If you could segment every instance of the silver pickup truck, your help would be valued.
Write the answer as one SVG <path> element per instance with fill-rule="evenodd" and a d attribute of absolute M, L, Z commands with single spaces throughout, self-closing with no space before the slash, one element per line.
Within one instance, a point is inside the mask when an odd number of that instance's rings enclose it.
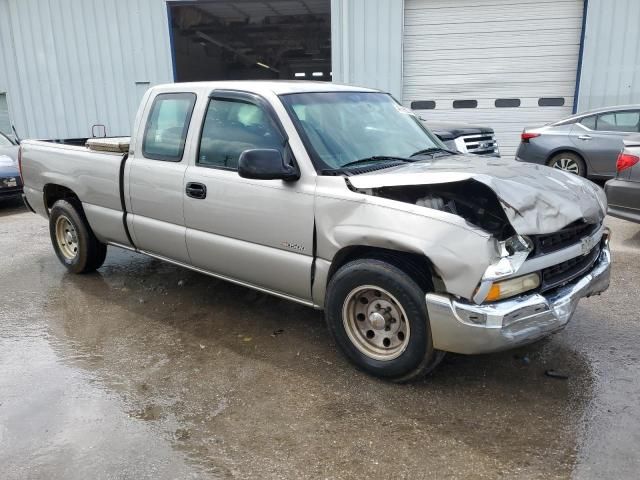
<path fill-rule="evenodd" d="M 86 147 L 34 141 L 22 141 L 20 160 L 27 206 L 49 220 L 51 241 L 59 259 L 71 273 L 88 273 L 103 265 L 108 245 L 135 251 L 325 311 L 328 328 L 347 358 L 367 372 L 399 382 L 433 370 L 447 351 L 468 354 L 496 351 L 530 343 L 566 326 L 580 298 L 600 293 L 608 287 L 610 266 L 609 233 L 603 222 L 607 207 L 603 190 L 585 179 L 543 166 L 451 153 L 418 119 L 387 94 L 369 89 L 310 82 L 247 81 L 180 84 L 153 87 L 143 97 L 131 139 L 88 140 Z"/>

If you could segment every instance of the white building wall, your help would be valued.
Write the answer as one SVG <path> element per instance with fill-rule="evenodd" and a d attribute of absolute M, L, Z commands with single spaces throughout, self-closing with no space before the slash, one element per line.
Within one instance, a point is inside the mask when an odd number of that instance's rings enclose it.
<path fill-rule="evenodd" d="M 640 19 L 640 0 L 588 0 L 587 7 L 583 57 L 578 96 L 578 112 L 601 107 L 625 104 L 640 103 L 640 31 L 637 26 Z"/>
<path fill-rule="evenodd" d="M 65 138 L 90 136 L 92 124 L 105 124 L 108 135 L 128 135 L 140 97 L 150 85 L 173 81 L 173 73 L 166 5 L 164 0 L 0 0 L 0 92 L 6 92 L 12 121 L 22 138 Z"/>
<path fill-rule="evenodd" d="M 331 10 L 332 20 L 331 29 L 333 82 L 346 83 L 380 89 L 392 93 L 398 100 L 402 100 L 402 52 L 404 5 L 404 0 L 331 0 Z"/>
<path fill-rule="evenodd" d="M 451 121 L 493 127 L 502 153 L 505 157 L 513 156 L 518 148 L 523 128 L 556 121 L 572 114 L 574 100 L 584 5 L 583 0 L 555 0 L 551 3 L 534 0 L 405 0 L 403 100 L 408 107 L 414 102 L 433 102 L 434 107 L 416 108 L 425 119 L 436 121 Z M 518 102 L 511 107 L 503 107 L 505 100 Z M 554 99 L 553 107 L 548 105 L 549 99 Z"/>

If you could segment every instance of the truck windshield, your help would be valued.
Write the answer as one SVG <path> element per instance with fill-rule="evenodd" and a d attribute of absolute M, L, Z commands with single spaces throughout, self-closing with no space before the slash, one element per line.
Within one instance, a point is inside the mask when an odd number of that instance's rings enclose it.
<path fill-rule="evenodd" d="M 282 95 L 282 99 L 290 114 L 303 132 L 303 138 L 318 170 L 339 170 L 343 168 L 361 167 L 369 161 L 373 163 L 407 159 L 419 152 L 431 152 L 446 148 L 437 137 L 428 131 L 414 115 L 411 111 L 400 105 L 388 94 L 369 92 L 325 92 L 321 93 L 305 93 Z"/>

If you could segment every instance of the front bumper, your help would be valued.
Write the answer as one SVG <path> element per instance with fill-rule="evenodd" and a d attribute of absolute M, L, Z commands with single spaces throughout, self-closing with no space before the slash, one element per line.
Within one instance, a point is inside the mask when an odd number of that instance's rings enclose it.
<path fill-rule="evenodd" d="M 611 256 L 608 245 L 604 245 L 598 259 L 589 273 L 567 285 L 545 295 L 537 293 L 483 305 L 478 305 L 458 300 L 446 295 L 428 293 L 426 298 L 434 349 L 463 354 L 476 354 L 500 351 L 531 343 L 565 327 L 572 316 L 581 298 L 599 294 L 609 288 Z"/>
<path fill-rule="evenodd" d="M 23 187 L 19 177 L 0 177 L 0 198 L 9 197 L 20 196 L 23 191 Z"/>
<path fill-rule="evenodd" d="M 20 196 L 23 192 L 23 190 L 22 186 L 18 186 L 16 187 L 9 187 L 1 188 L 0 186 L 0 198 L 11 197 L 16 197 Z"/>

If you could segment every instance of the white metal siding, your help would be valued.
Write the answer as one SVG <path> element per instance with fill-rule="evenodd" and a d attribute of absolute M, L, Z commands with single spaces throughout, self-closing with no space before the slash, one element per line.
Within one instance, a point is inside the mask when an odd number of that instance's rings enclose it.
<path fill-rule="evenodd" d="M 381 89 L 390 93 L 400 100 L 402 95 L 402 46 L 403 0 L 331 0 L 332 60 L 333 81 Z"/>
<path fill-rule="evenodd" d="M 578 100 L 578 111 L 582 111 L 607 106 L 636 103 L 640 103 L 640 30 L 638 24 L 640 17 L 640 0 L 589 0 L 586 21 L 584 50 Z"/>
<path fill-rule="evenodd" d="M 147 82 L 151 85 L 173 81 L 166 3 L 161 0 L 0 0 L 0 92 L 6 91 L 14 124 L 21 137 L 44 138 L 89 137 L 92 124 L 105 124 L 109 135 L 128 135 L 141 94 L 136 82 Z"/>
<path fill-rule="evenodd" d="M 560 119 L 572 113 L 582 21 L 583 0 L 557 0 L 551 1 L 523 0 L 405 0 L 403 99 L 406 106 L 417 100 L 436 100 L 436 109 L 419 111 L 421 115 L 429 119 L 474 123 L 494 127 L 503 156 L 513 155 L 519 142 L 519 134 L 525 126 L 542 124 Z M 538 107 L 540 97 L 563 97 L 566 103 L 561 107 Z M 516 108 L 496 108 L 494 102 L 501 98 L 516 98 L 521 100 L 521 106 Z M 453 100 L 478 100 L 477 108 L 453 109 Z"/>

